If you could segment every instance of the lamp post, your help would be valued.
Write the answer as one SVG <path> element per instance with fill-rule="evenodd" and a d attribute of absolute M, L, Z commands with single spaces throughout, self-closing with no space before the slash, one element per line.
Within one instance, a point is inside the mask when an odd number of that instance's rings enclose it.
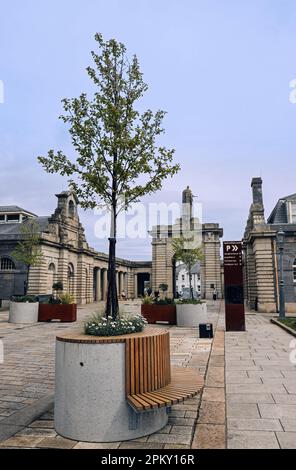
<path fill-rule="evenodd" d="M 277 233 L 277 242 L 279 253 L 279 269 L 280 273 L 279 280 L 279 317 L 281 318 L 285 318 L 285 293 L 284 288 L 283 267 L 283 252 L 284 248 L 285 234 L 281 226 L 280 229 Z"/>

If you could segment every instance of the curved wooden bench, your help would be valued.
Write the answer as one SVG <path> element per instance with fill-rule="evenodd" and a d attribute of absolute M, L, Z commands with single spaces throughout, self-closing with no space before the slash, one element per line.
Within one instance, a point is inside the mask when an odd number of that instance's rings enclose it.
<path fill-rule="evenodd" d="M 125 343 L 125 356 L 126 398 L 129 405 L 137 412 L 143 412 L 158 408 L 170 406 L 183 401 L 196 395 L 202 389 L 204 382 L 200 374 L 193 369 L 182 367 L 175 367 L 171 368 L 170 359 L 170 346 L 169 333 L 166 329 L 147 326 L 142 332 L 138 333 L 117 336 L 101 337 L 85 335 L 78 332 L 75 334 L 72 329 L 71 333 L 65 332 L 57 337 L 58 341 L 63 341 L 83 343 Z"/>
<path fill-rule="evenodd" d="M 174 367 L 171 371 L 170 358 L 170 352 L 169 333 L 167 330 L 146 327 L 145 331 L 146 335 L 138 335 L 126 338 L 126 389 L 127 399 L 129 403 L 135 411 L 139 412 L 172 405 L 183 401 L 194 396 L 202 389 L 204 381 L 202 377 L 193 369 L 181 367 Z"/>

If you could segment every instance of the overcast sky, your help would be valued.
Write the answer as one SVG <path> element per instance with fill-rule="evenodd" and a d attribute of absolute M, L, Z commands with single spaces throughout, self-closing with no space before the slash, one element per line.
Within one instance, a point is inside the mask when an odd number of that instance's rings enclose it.
<path fill-rule="evenodd" d="M 84 68 L 92 63 L 90 52 L 95 46 L 94 33 L 101 32 L 106 40 L 113 37 L 125 43 L 130 55 L 136 53 L 149 88 L 144 104 L 154 110 L 165 109 L 168 113 L 165 120 L 166 135 L 162 143 L 176 149 L 175 159 L 181 163 L 181 171 L 175 178 L 164 183 L 163 190 L 155 194 L 153 200 L 171 202 L 178 201 L 182 190 L 188 185 L 203 204 L 203 221 L 218 222 L 224 229 L 225 239 L 241 239 L 251 200 L 250 180 L 254 176 L 262 176 L 266 215 L 270 213 L 278 198 L 295 192 L 296 105 L 289 101 L 289 84 L 296 76 L 296 2 L 292 0 L 148 0 L 7 0 L 1 2 L 0 55 L 0 78 L 4 85 L 4 103 L 0 105 L 0 205 L 17 204 L 40 215 L 51 214 L 57 204 L 54 194 L 66 188 L 66 181 L 58 175 L 47 175 L 35 159 L 39 155 L 45 155 L 49 148 L 64 149 L 71 155 L 68 132 L 58 117 L 62 110 L 60 100 L 64 97 L 74 97 L 90 89 L 90 82 Z M 150 243 L 150 238 L 118 242 L 118 256 L 134 259 L 150 259 Z M 88 240 L 97 250 L 106 250 L 107 240 L 96 240 L 94 233 L 95 215 L 80 211 Z"/>

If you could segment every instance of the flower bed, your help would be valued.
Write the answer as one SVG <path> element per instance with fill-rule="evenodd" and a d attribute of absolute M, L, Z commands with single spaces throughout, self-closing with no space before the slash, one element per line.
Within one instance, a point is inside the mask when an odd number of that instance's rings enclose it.
<path fill-rule="evenodd" d="M 130 315 L 126 314 L 119 316 L 117 320 L 114 321 L 111 316 L 107 318 L 99 314 L 95 314 L 90 320 L 85 323 L 84 328 L 85 334 L 89 335 L 100 336 L 108 336 L 123 335 L 125 334 L 141 332 L 146 324 L 147 324 L 147 320 L 143 316 L 139 314 L 135 315 Z"/>

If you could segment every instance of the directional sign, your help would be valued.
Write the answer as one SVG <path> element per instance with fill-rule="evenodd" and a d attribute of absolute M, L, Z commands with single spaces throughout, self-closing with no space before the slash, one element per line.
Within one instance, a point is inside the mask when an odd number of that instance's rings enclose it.
<path fill-rule="evenodd" d="M 234 241 L 223 242 L 224 266 L 224 279 L 225 301 L 225 309 L 226 331 L 245 331 L 244 301 L 243 288 L 243 274 L 242 251 L 242 243 Z"/>

